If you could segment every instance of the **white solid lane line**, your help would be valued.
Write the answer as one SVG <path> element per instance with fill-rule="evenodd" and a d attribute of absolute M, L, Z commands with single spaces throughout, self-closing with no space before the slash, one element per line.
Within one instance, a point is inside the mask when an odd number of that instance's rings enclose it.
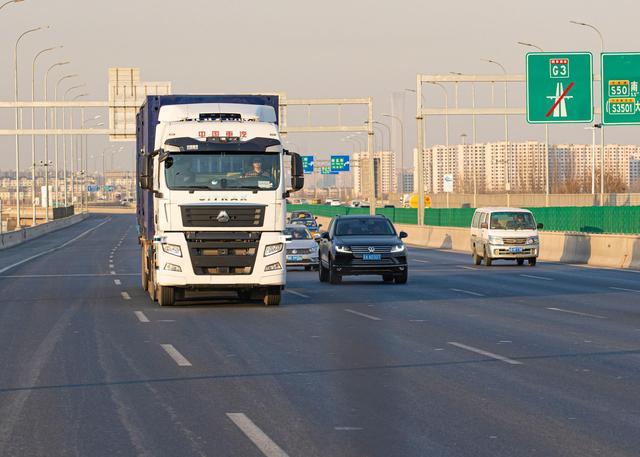
<path fill-rule="evenodd" d="M 411 259 L 415 262 L 422 263 L 431 263 L 431 262 L 427 260 L 413 259 Z"/>
<path fill-rule="evenodd" d="M 537 276 L 533 275 L 521 274 L 519 276 L 528 278 L 541 280 L 550 281 L 554 281 L 554 279 L 552 278 Z"/>
<path fill-rule="evenodd" d="M 346 312 L 356 315 L 372 320 L 376 321 L 380 321 L 381 319 L 377 317 L 367 314 L 358 312 L 350 309 L 345 309 Z"/>
<path fill-rule="evenodd" d="M 110 271 L 111 276 L 112 275 L 115 275 L 117 273 L 114 271 Z"/>
<path fill-rule="evenodd" d="M 469 266 L 458 266 L 458 268 L 469 270 L 477 271 L 481 269 L 478 268 L 471 267 Z"/>
<path fill-rule="evenodd" d="M 124 300 L 131 300 L 131 298 L 129 294 L 128 293 L 123 291 L 122 293 L 121 291 L 121 295 Z"/>
<path fill-rule="evenodd" d="M 460 289 L 452 288 L 450 290 L 455 292 L 462 293 L 474 296 L 480 297 L 484 297 L 484 295 L 476 292 Z"/>
<path fill-rule="evenodd" d="M 149 323 L 150 321 L 145 314 L 141 311 L 134 311 L 134 313 L 140 322 L 145 323 Z"/>
<path fill-rule="evenodd" d="M 169 344 L 161 344 L 161 346 L 170 357 L 175 361 L 178 366 L 186 367 L 187 366 L 192 366 L 188 359 L 185 358 L 173 345 Z"/>
<path fill-rule="evenodd" d="M 497 354 L 493 353 L 477 348 L 460 343 L 456 342 L 448 342 L 448 344 L 453 346 L 473 352 L 482 355 L 504 362 L 513 365 L 522 365 L 522 362 L 517 361 Z"/>
<path fill-rule="evenodd" d="M 601 319 L 606 319 L 608 318 L 604 316 L 587 313 L 563 309 L 552 307 L 547 307 L 546 309 L 558 312 L 561 312 L 576 315 L 594 318 Z"/>
<path fill-rule="evenodd" d="M 121 285 L 121 280 L 117 279 L 114 280 L 115 285 Z"/>
<path fill-rule="evenodd" d="M 93 231 L 110 221 L 112 217 L 109 217 L 99 224 L 92 228 L 87 230 L 79 235 L 64 243 L 59 246 L 55 247 L 39 253 L 15 263 L 4 268 L 0 269 L 0 274 L 1 274 L 15 267 L 23 264 L 29 261 L 40 257 L 47 254 L 54 252 L 63 248 L 78 240 Z"/>
<path fill-rule="evenodd" d="M 303 298 L 310 298 L 309 296 L 293 290 L 289 289 L 285 289 L 285 292 L 295 295 L 296 295 Z"/>
<path fill-rule="evenodd" d="M 288 457 L 288 454 L 283 450 L 273 441 L 243 413 L 226 413 L 227 416 L 254 444 L 266 457 Z"/>
<path fill-rule="evenodd" d="M 636 293 L 640 293 L 640 290 L 636 289 L 632 289 L 615 287 L 610 287 L 610 289 L 620 291 Z"/>

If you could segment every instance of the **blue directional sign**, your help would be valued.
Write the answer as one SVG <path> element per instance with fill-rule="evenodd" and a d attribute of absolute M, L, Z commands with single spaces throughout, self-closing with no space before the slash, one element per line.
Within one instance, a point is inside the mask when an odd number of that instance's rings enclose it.
<path fill-rule="evenodd" d="M 302 156 L 303 168 L 304 175 L 305 174 L 313 174 L 314 170 L 314 156 Z"/>
<path fill-rule="evenodd" d="M 100 186 L 98 185 L 88 185 L 87 187 L 87 191 L 90 192 L 98 192 L 100 190 Z"/>
<path fill-rule="evenodd" d="M 103 186 L 103 191 L 108 192 L 113 192 L 114 188 L 114 186 L 110 185 L 107 185 Z"/>
<path fill-rule="evenodd" d="M 348 155 L 331 155 L 331 171 L 338 172 L 346 172 L 350 171 L 350 159 Z"/>

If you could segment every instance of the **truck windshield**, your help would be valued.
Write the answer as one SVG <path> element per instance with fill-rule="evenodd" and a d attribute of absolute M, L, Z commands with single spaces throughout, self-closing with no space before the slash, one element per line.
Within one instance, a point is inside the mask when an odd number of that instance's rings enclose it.
<path fill-rule="evenodd" d="M 166 185 L 173 190 L 207 189 L 211 190 L 234 189 L 273 190 L 278 187 L 280 176 L 280 157 L 278 153 L 239 153 L 225 152 L 181 153 L 171 153 L 164 161 Z"/>
<path fill-rule="evenodd" d="M 523 229 L 528 230 L 532 230 L 536 228 L 535 222 L 531 213 L 525 212 L 496 212 L 491 214 L 491 222 L 490 227 L 491 229 L 514 230 Z"/>

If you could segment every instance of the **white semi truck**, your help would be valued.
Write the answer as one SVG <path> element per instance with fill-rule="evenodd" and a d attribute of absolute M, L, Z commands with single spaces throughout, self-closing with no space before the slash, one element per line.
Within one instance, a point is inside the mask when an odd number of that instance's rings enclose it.
<path fill-rule="evenodd" d="M 302 162 L 298 154 L 283 149 L 278 128 L 278 97 L 258 95 L 171 95 L 147 97 L 137 116 L 137 214 L 141 251 L 142 287 L 162 306 L 172 305 L 189 290 L 236 291 L 241 299 L 260 299 L 267 305 L 278 305 L 286 282 L 285 239 L 283 233 L 286 217 L 286 199 L 290 193 L 302 189 L 304 181 Z M 284 167 L 289 159 L 291 167 Z M 284 179 L 290 173 L 290 181 Z"/>

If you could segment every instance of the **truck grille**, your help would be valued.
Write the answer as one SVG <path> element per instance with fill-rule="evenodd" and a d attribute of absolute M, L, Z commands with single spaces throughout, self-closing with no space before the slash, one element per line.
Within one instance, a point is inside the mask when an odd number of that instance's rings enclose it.
<path fill-rule="evenodd" d="M 351 246 L 351 249 L 354 254 L 375 253 L 390 253 L 392 246 Z M 371 247 L 374 250 L 370 250 Z"/>
<path fill-rule="evenodd" d="M 252 273 L 255 262 L 260 240 L 260 232 L 186 232 L 186 238 L 195 275 L 247 275 Z"/>
<path fill-rule="evenodd" d="M 265 205 L 260 205 L 181 205 L 182 224 L 186 227 L 261 227 L 264 221 Z"/>
<path fill-rule="evenodd" d="M 525 245 L 527 240 L 527 238 L 503 238 L 503 243 L 506 245 Z"/>

